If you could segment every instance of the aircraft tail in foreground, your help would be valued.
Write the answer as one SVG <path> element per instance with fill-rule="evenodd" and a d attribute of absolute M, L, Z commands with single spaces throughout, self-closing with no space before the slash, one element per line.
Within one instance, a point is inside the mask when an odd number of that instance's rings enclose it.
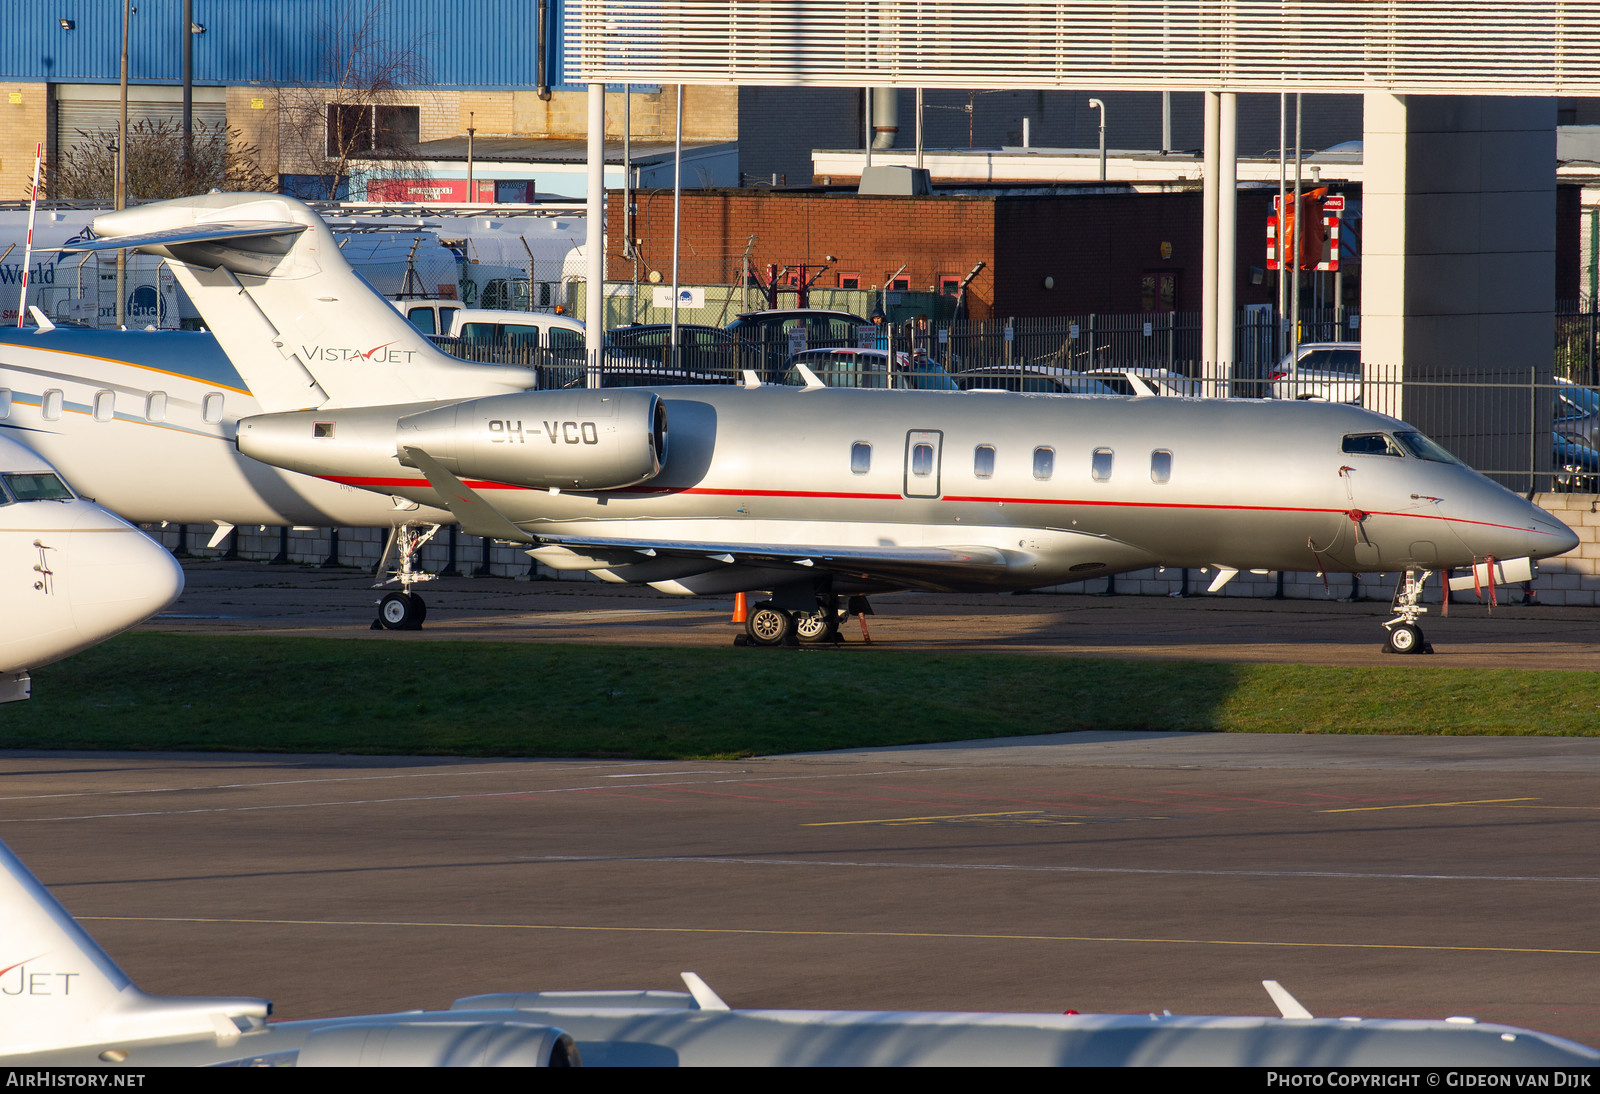
<path fill-rule="evenodd" d="M 133 249 L 170 258 L 173 271 L 262 407 L 269 411 L 395 403 L 499 394 L 530 388 L 536 381 L 531 369 L 466 363 L 441 352 L 347 263 L 325 221 L 302 202 L 284 195 L 215 193 L 140 206 L 96 217 L 94 229 L 99 239 L 66 248 L 76 252 Z"/>

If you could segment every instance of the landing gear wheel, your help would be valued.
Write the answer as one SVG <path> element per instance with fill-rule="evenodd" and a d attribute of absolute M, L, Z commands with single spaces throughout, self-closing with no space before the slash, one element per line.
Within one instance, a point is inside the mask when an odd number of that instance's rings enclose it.
<path fill-rule="evenodd" d="M 838 623 L 836 613 L 831 613 L 825 608 L 819 608 L 816 612 L 808 614 L 797 614 L 794 618 L 795 629 L 801 643 L 816 644 L 836 641 L 838 633 Z"/>
<path fill-rule="evenodd" d="M 1414 654 L 1422 652 L 1425 647 L 1422 631 L 1418 627 L 1408 624 L 1399 624 L 1389 630 L 1387 640 L 1387 648 L 1392 652 L 1398 654 Z"/>
<path fill-rule="evenodd" d="M 391 592 L 383 597 L 379 604 L 378 621 L 384 629 L 395 630 L 413 630 L 420 629 L 427 610 L 419 597 L 413 594 Z"/>
<path fill-rule="evenodd" d="M 763 646 L 775 646 L 783 644 L 795 628 L 795 619 L 786 611 L 777 607 L 770 601 L 755 605 L 749 612 L 746 622 L 746 631 L 751 643 Z"/>

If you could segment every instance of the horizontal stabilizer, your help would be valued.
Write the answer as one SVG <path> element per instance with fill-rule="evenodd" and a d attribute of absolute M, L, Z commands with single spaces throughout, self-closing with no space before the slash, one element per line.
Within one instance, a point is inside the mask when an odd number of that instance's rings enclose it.
<path fill-rule="evenodd" d="M 92 252 L 125 249 L 141 250 L 199 243 L 225 243 L 243 249 L 262 250 L 277 254 L 285 253 L 292 242 L 292 237 L 306 230 L 307 225 L 284 222 L 243 222 L 234 224 L 218 223 L 170 229 L 142 234 L 117 236 L 77 242 L 50 249 L 65 252 Z M 240 247 L 252 240 L 273 240 L 271 246 Z"/>

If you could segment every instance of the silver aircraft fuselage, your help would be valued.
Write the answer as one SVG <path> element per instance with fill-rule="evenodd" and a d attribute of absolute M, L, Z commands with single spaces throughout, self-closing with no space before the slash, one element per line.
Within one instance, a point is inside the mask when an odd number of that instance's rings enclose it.
<path fill-rule="evenodd" d="M 473 476 L 469 464 L 453 464 L 467 486 L 535 540 L 595 553 L 601 574 L 690 594 L 761 588 L 802 577 L 801 566 L 830 570 L 840 588 L 918 587 L 953 591 L 1036 587 L 1153 566 L 1353 572 L 1469 566 L 1485 558 L 1550 557 L 1575 546 L 1573 533 L 1542 510 L 1461 464 L 1402 453 L 1355 454 L 1346 438 L 1416 432 L 1397 420 L 1354 407 L 1309 402 L 727 387 L 659 388 L 668 428 L 661 470 L 645 481 L 616 489 L 555 491 Z M 436 507 L 449 502 L 396 451 L 406 443 L 393 424 L 442 403 L 268 414 L 241 422 L 240 449 L 266 462 Z M 536 424 L 542 392 L 483 401 L 499 414 Z M 532 468 L 556 450 L 556 437 L 517 438 Z M 464 413 L 460 433 L 483 432 L 476 424 Z M 630 550 L 631 563 L 601 566 Z M 723 568 L 704 561 L 725 551 Z M 838 555 L 864 557 L 855 569 Z"/>

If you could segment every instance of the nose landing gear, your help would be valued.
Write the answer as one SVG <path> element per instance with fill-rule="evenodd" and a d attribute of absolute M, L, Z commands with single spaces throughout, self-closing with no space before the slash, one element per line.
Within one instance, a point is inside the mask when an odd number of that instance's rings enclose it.
<path fill-rule="evenodd" d="M 1385 651 L 1398 654 L 1431 654 L 1433 649 L 1416 623 L 1429 610 L 1421 603 L 1425 582 L 1433 571 L 1408 569 L 1397 585 L 1392 605 L 1395 616 L 1383 624 L 1388 632 Z"/>
<path fill-rule="evenodd" d="M 377 617 L 372 624 L 372 629 L 401 630 L 420 630 L 428 610 L 420 595 L 412 591 L 412 586 L 421 582 L 434 579 L 436 575 L 422 571 L 419 564 L 421 548 L 440 530 L 440 525 L 430 525 L 424 533 L 420 524 L 401 524 L 393 530 L 378 568 L 381 576 L 391 552 L 397 552 L 397 567 L 376 588 L 397 582 L 401 585 L 401 592 L 389 592 L 380 600 Z"/>

